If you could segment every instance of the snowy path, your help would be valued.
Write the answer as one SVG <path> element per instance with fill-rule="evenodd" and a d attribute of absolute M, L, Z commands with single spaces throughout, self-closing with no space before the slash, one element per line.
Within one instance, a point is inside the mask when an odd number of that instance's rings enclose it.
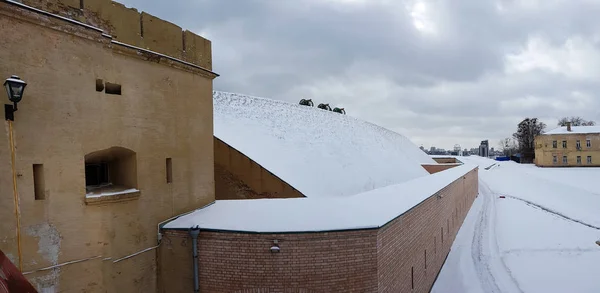
<path fill-rule="evenodd" d="M 523 292 L 519 287 L 517 283 L 501 257 L 499 257 L 500 251 L 496 237 L 496 228 L 495 223 L 496 219 L 495 200 L 496 196 L 486 183 L 480 180 L 479 196 L 483 198 L 483 207 L 479 213 L 471 247 L 472 251 L 472 258 L 480 281 L 485 292 Z"/>
<path fill-rule="evenodd" d="M 449 256 L 432 290 L 437 293 L 454 292 L 505 292 L 509 293 L 556 292 L 600 292 L 600 282 L 597 277 L 600 266 L 600 248 L 594 243 L 600 236 L 597 225 L 600 221 L 600 216 L 597 212 L 600 206 L 600 195 L 594 192 L 600 189 L 600 183 L 590 180 L 600 174 L 600 170 L 550 170 L 502 162 L 488 170 L 484 168 L 498 162 L 482 158 L 464 159 L 480 165 L 480 187 L 479 194 L 460 229 Z M 568 183 L 561 179 L 570 175 Z"/>

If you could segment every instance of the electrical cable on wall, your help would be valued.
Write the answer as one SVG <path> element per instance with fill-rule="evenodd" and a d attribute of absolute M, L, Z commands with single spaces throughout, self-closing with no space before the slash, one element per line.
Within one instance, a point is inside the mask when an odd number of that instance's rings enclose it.
<path fill-rule="evenodd" d="M 14 141 L 13 126 L 13 122 L 9 120 L 8 122 L 9 128 L 9 137 L 11 153 L 11 165 L 12 171 L 14 204 L 15 210 L 16 225 L 17 247 L 18 253 L 19 271 L 23 269 L 22 262 L 21 234 L 20 215 L 20 207 L 18 191 L 17 184 L 16 161 L 15 146 Z"/>

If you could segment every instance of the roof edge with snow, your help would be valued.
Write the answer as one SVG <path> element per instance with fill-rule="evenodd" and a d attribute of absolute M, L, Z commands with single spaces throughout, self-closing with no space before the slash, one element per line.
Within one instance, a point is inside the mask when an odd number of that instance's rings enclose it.
<path fill-rule="evenodd" d="M 548 131 L 540 135 L 553 135 L 574 134 L 600 134 L 600 126 L 572 126 L 570 132 L 565 125 L 561 127 L 558 127 Z"/>
<path fill-rule="evenodd" d="M 259 234 L 320 233 L 328 232 L 358 230 L 378 229 L 383 227 L 428 199 L 447 186 L 479 166 L 469 164 L 464 164 L 447 170 L 401 183 L 373 190 L 347 197 L 272 199 L 240 200 L 218 200 L 213 204 L 176 218 L 162 226 L 165 230 L 187 230 L 191 227 L 197 225 L 203 230 L 208 231 Z"/>

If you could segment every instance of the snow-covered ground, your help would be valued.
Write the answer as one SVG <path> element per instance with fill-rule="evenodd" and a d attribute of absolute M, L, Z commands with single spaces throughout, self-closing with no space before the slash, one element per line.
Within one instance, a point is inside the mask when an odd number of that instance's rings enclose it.
<path fill-rule="evenodd" d="M 520 165 L 513 162 L 498 162 L 480 157 L 473 156 L 458 158 L 467 163 L 479 164 L 480 168 L 480 193 L 458 234 L 449 256 L 431 292 L 443 293 L 448 292 L 572 292 L 600 292 L 600 247 L 594 243 L 600 236 L 600 168 L 538 168 L 532 165 Z M 483 169 L 494 164 L 489 170 Z"/>

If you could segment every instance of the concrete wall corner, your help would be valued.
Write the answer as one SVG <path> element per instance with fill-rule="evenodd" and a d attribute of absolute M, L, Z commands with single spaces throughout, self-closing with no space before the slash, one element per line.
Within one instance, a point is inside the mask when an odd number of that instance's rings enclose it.
<path fill-rule="evenodd" d="M 173 57 L 180 59 L 183 59 L 183 36 L 181 27 L 167 21 L 161 19 L 145 12 L 141 12 L 141 19 L 142 41 L 142 46 L 147 49 Z"/>
<path fill-rule="evenodd" d="M 185 60 L 200 66 L 208 70 L 212 70 L 212 56 L 211 41 L 193 33 L 187 30 L 183 31 L 183 37 Z"/>

